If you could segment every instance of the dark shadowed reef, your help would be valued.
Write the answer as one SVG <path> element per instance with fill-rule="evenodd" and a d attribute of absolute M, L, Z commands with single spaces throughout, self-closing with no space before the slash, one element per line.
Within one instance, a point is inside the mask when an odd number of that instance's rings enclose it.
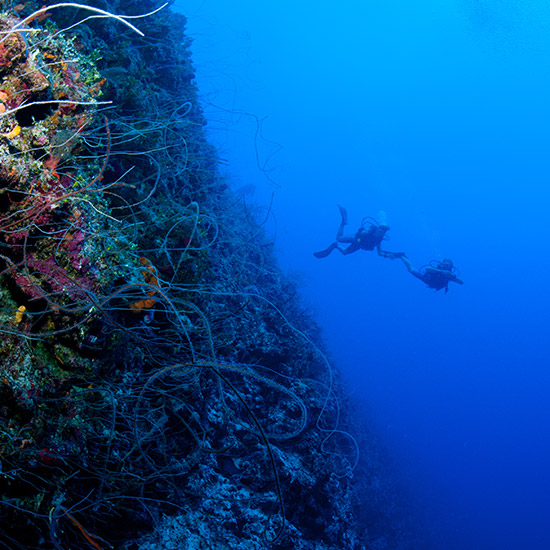
<path fill-rule="evenodd" d="M 262 224 L 269 212 L 233 196 L 219 171 L 216 151 L 207 143 L 183 18 L 166 8 L 142 18 L 128 17 L 156 11 L 159 2 L 122 0 L 92 2 L 86 9 L 67 4 L 40 9 L 41 3 L 0 2 L 0 545 L 11 549 L 126 548 L 143 549 L 241 548 L 346 549 L 418 548 L 416 522 L 376 438 L 358 421 L 324 350 L 319 328 L 301 303 L 295 283 L 280 271 Z"/>

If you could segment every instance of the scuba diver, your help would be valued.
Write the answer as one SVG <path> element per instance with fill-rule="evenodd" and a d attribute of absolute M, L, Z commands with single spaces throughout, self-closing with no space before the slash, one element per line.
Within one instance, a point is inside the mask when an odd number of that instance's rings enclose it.
<path fill-rule="evenodd" d="M 368 217 L 363 219 L 361 226 L 354 235 L 344 236 L 344 228 L 348 223 L 347 210 L 338 204 L 341 216 L 341 223 L 337 232 L 336 241 L 324 250 L 313 253 L 315 257 L 320 258 L 326 257 L 335 249 L 339 250 L 342 254 L 347 255 L 355 252 L 359 250 L 372 250 L 376 249 L 379 255 L 387 258 L 394 259 L 405 256 L 405 252 L 390 252 L 381 249 L 381 244 L 390 228 L 389 226 L 380 224 L 372 218 Z M 345 248 L 341 247 L 339 243 L 350 244 Z"/>
<path fill-rule="evenodd" d="M 445 288 L 445 293 L 448 293 L 448 285 L 451 281 L 462 285 L 464 282 L 458 276 L 458 271 L 453 265 L 452 261 L 447 258 L 440 262 L 433 260 L 427 265 L 422 267 L 418 270 L 414 268 L 409 259 L 404 255 L 400 257 L 410 273 L 425 283 L 431 288 L 438 290 Z"/>

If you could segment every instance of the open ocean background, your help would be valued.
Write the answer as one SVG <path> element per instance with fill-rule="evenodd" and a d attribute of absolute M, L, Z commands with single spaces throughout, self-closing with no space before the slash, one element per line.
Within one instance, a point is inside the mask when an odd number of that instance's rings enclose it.
<path fill-rule="evenodd" d="M 374 423 L 440 540 L 441 550 L 550 549 L 550 376 L 549 372 L 550 174 L 550 3 L 545 0 L 383 0 L 297 1 L 259 2 L 255 0 L 176 0 L 175 7 L 187 16 L 198 80 L 214 140 L 228 164 L 226 173 L 247 199 L 267 206 L 274 195 L 269 231 L 274 235 L 281 266 L 299 278 L 304 298 L 315 310 L 336 363 L 365 414 Z M 336 252 L 321 261 L 311 255 L 333 241 L 339 222 L 338 203 L 348 207 L 351 233 L 367 215 L 391 225 L 389 250 L 405 250 L 415 267 L 448 256 L 460 270 L 465 286 L 452 285 L 448 294 L 432 291 L 408 273 L 402 263 L 362 251 L 346 258 Z"/>

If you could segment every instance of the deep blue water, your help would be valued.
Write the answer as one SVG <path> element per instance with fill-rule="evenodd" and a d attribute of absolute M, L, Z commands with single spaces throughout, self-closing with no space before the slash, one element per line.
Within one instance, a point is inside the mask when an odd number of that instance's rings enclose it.
<path fill-rule="evenodd" d="M 550 549 L 549 279 L 550 263 L 550 3 L 540 0 L 417 0 L 368 0 L 259 2 L 252 0 L 177 0 L 176 5 L 188 16 L 199 85 L 205 101 L 213 138 L 229 162 L 228 175 L 236 187 L 255 185 L 254 200 L 267 205 L 273 192 L 276 222 L 270 222 L 282 268 L 299 276 L 305 297 L 315 310 L 337 363 L 411 483 L 443 537 L 442 549 Z M 432 291 L 408 273 L 400 261 L 381 258 L 371 251 L 317 260 L 311 253 L 332 243 L 339 221 L 337 203 L 347 206 L 352 232 L 366 215 L 385 219 L 391 227 L 388 250 L 405 250 L 416 267 L 448 255 L 460 270 L 465 286 L 452 285 L 448 294 Z M 255 142 L 255 119 L 241 111 L 263 118 L 263 138 Z"/>

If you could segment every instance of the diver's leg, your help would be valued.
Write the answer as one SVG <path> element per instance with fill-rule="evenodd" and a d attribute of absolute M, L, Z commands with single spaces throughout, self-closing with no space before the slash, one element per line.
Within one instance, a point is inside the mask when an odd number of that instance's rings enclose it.
<path fill-rule="evenodd" d="M 337 246 L 337 249 L 344 255 L 348 255 L 357 251 L 361 249 L 361 247 L 357 242 L 353 241 L 352 241 L 350 245 L 344 249 L 343 247 Z"/>
<path fill-rule="evenodd" d="M 338 243 L 349 244 L 356 242 L 356 238 L 353 236 L 346 236 L 340 235 L 340 231 L 339 234 L 337 237 L 337 241 Z"/>

